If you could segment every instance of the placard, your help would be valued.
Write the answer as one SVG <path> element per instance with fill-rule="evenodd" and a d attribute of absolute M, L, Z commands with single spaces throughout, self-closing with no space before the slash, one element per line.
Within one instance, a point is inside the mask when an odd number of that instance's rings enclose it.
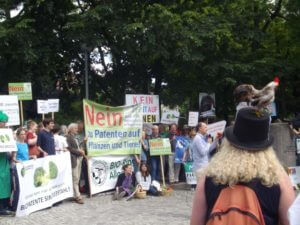
<path fill-rule="evenodd" d="M 296 148 L 297 154 L 300 154 L 300 138 L 296 138 Z"/>
<path fill-rule="evenodd" d="M 214 117 L 215 115 L 215 110 L 216 106 L 215 101 L 215 95 L 214 93 L 210 94 L 206 93 L 199 93 L 199 104 L 200 116 L 205 118 L 206 117 Z"/>
<path fill-rule="evenodd" d="M 167 138 L 156 138 L 154 139 L 150 139 L 149 142 L 150 150 L 150 154 L 151 156 L 160 155 L 168 155 L 172 154 L 171 149 L 170 140 Z"/>
<path fill-rule="evenodd" d="M 48 112 L 59 112 L 59 99 L 48 99 Z"/>
<path fill-rule="evenodd" d="M 85 128 L 86 137 L 88 137 L 87 146 L 88 156 L 113 155 L 119 155 L 140 154 L 141 148 L 140 140 L 142 132 L 142 108 L 140 104 L 128 106 L 112 107 L 98 104 L 88 100 L 83 100 Z"/>
<path fill-rule="evenodd" d="M 48 103 L 48 100 L 37 100 L 37 110 L 38 114 L 46 114 L 49 112 L 48 105 L 49 107 Z"/>
<path fill-rule="evenodd" d="M 300 189 L 300 167 L 298 166 L 296 167 L 288 167 L 288 174 L 291 180 L 293 186 L 298 190 Z"/>
<path fill-rule="evenodd" d="M 11 126 L 20 125 L 20 117 L 19 110 L 18 97 L 13 95 L 0 95 L 0 110 L 7 114 L 9 118 L 7 123 L 6 124 L 7 126 Z"/>
<path fill-rule="evenodd" d="M 178 124 L 178 122 L 180 114 L 178 111 L 172 110 L 168 110 L 170 111 L 166 111 L 162 112 L 162 116 L 161 121 L 162 124 Z"/>
<path fill-rule="evenodd" d="M 184 165 L 186 179 L 186 183 L 190 185 L 196 185 L 197 183 L 197 179 L 193 171 L 193 162 L 185 162 Z"/>
<path fill-rule="evenodd" d="M 0 128 L 0 152 L 10 152 L 17 151 L 16 143 L 13 136 L 13 131 L 11 129 L 5 128 Z"/>
<path fill-rule="evenodd" d="M 188 122 L 188 126 L 193 127 L 197 126 L 199 117 L 199 112 L 194 112 L 190 111 L 189 113 Z"/>
<path fill-rule="evenodd" d="M 142 104 L 143 122 L 146 123 L 158 123 L 160 122 L 159 111 L 159 96 L 157 95 L 140 95 L 130 94 L 126 94 L 125 101 L 127 106 L 128 105 Z"/>
<path fill-rule="evenodd" d="M 33 160 L 24 161 L 16 164 L 20 187 L 20 194 L 16 214 L 19 217 L 28 215 L 33 212 L 50 207 L 55 203 L 71 197 L 73 197 L 72 175 L 70 153 L 68 152 L 61 153 L 63 154 L 49 156 Z"/>
<path fill-rule="evenodd" d="M 14 95 L 18 96 L 18 100 L 32 100 L 32 90 L 30 81 L 25 83 L 9 83 L 8 85 L 9 95 Z"/>
<path fill-rule="evenodd" d="M 223 121 L 215 122 L 217 123 L 208 124 L 207 127 L 207 133 L 211 135 L 214 139 L 216 137 L 218 132 L 221 133 L 223 133 L 226 125 L 226 121 L 224 119 Z"/>
<path fill-rule="evenodd" d="M 103 156 L 101 157 L 93 157 L 89 159 L 88 168 L 89 168 L 90 184 L 90 191 L 91 195 L 95 194 L 114 189 L 117 181 L 118 176 L 122 173 L 122 166 L 126 164 L 134 165 L 133 164 L 132 157 L 128 156 Z"/>

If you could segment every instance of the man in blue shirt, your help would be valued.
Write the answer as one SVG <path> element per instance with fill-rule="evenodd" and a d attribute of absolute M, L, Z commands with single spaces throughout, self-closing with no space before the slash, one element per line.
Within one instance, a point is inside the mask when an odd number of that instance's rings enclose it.
<path fill-rule="evenodd" d="M 39 132 L 38 136 L 37 145 L 40 151 L 42 151 L 43 155 L 45 156 L 50 155 L 54 155 L 56 154 L 54 141 L 54 137 L 52 132 L 51 132 L 54 126 L 54 122 L 52 119 L 48 118 L 47 118 L 45 119 L 44 119 L 42 123 L 43 123 L 44 129 Z"/>

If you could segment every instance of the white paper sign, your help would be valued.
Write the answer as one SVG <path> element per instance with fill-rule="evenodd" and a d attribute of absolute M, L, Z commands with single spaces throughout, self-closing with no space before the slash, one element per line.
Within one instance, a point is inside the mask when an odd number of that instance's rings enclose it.
<path fill-rule="evenodd" d="M 300 138 L 296 138 L 296 148 L 297 154 L 300 154 Z"/>
<path fill-rule="evenodd" d="M 26 216 L 33 212 L 50 207 L 55 203 L 63 200 L 67 198 L 73 197 L 72 175 L 70 153 L 65 151 L 64 153 L 34 160 L 25 161 L 16 164 L 20 186 L 20 194 L 16 214 L 16 216 Z"/>
<path fill-rule="evenodd" d="M 59 99 L 48 99 L 48 112 L 59 112 Z"/>
<path fill-rule="evenodd" d="M 117 180 L 119 174 L 122 173 L 122 166 L 126 164 L 130 164 L 133 165 L 131 156 L 103 156 L 101 157 L 94 157 L 89 159 L 88 167 L 89 171 L 90 181 L 90 192 L 92 195 L 98 193 L 114 189 L 116 184 Z"/>
<path fill-rule="evenodd" d="M 226 122 L 224 119 L 223 121 L 215 122 L 217 123 L 208 124 L 207 127 L 207 133 L 211 135 L 214 139 L 215 138 L 218 132 L 224 132 L 225 126 L 226 126 Z"/>
<path fill-rule="evenodd" d="M 214 93 L 210 94 L 206 93 L 199 93 L 199 102 L 200 116 L 205 118 L 206 117 L 211 117 L 215 116 L 215 110 L 216 106 L 215 101 L 215 95 Z"/>
<path fill-rule="evenodd" d="M 180 114 L 178 111 L 173 110 L 169 110 L 169 111 L 162 112 L 162 116 L 161 121 L 162 124 L 178 124 L 178 122 Z"/>
<path fill-rule="evenodd" d="M 291 180 L 293 186 L 297 189 L 299 189 L 300 187 L 300 167 L 298 166 L 296 167 L 289 167 L 288 169 L 288 173 Z"/>
<path fill-rule="evenodd" d="M 7 123 L 6 124 L 7 126 L 11 126 L 20 125 L 19 107 L 18 100 L 17 96 L 11 95 L 0 95 L 0 110 L 7 114 L 9 118 Z"/>
<path fill-rule="evenodd" d="M 10 129 L 4 128 L 0 128 L 0 152 L 8 152 L 17 151 L 16 143 L 13 136 L 13 131 Z"/>
<path fill-rule="evenodd" d="M 143 122 L 146 123 L 158 123 L 160 122 L 159 111 L 159 96 L 157 95 L 140 95 L 130 94 L 126 94 L 126 99 L 125 97 L 126 103 L 126 105 L 130 105 L 141 104 L 143 105 Z"/>
<path fill-rule="evenodd" d="M 37 108 L 38 114 L 47 114 L 49 112 L 48 105 L 48 100 L 37 100 Z"/>
<path fill-rule="evenodd" d="M 199 112 L 189 112 L 188 122 L 188 126 L 193 127 L 197 125 L 198 124 Z"/>

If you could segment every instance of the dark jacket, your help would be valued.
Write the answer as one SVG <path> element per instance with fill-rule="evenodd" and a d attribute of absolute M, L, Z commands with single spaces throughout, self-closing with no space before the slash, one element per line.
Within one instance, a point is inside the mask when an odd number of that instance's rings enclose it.
<path fill-rule="evenodd" d="M 75 168 L 77 165 L 77 158 L 81 156 L 82 156 L 80 150 L 78 142 L 75 137 L 74 135 L 70 134 L 69 133 L 66 137 L 66 139 L 68 144 L 68 148 L 71 154 L 71 160 L 72 168 Z"/>
<path fill-rule="evenodd" d="M 121 187 L 123 182 L 125 179 L 125 173 L 123 173 L 119 175 L 117 180 L 116 187 Z M 134 172 L 132 172 L 132 186 L 135 187 L 136 185 L 136 177 Z"/>

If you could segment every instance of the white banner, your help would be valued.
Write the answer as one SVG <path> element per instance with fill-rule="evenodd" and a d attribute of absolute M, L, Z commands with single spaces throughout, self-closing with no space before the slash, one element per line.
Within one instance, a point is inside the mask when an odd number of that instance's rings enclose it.
<path fill-rule="evenodd" d="M 188 120 L 188 126 L 193 127 L 197 126 L 198 122 L 199 114 L 199 112 L 191 112 L 190 110 Z"/>
<path fill-rule="evenodd" d="M 144 123 L 158 123 L 160 122 L 159 111 L 159 96 L 157 95 L 140 95 L 130 94 L 126 94 L 126 99 L 125 97 L 126 105 L 130 105 L 141 104 L 143 105 L 143 119 Z"/>
<path fill-rule="evenodd" d="M 17 151 L 16 143 L 13 137 L 13 131 L 11 129 L 1 128 L 0 131 L 0 152 L 8 152 Z"/>
<path fill-rule="evenodd" d="M 18 101 L 18 97 L 13 95 L 0 95 L 0 110 L 7 114 L 9 118 L 7 124 L 5 125 L 10 126 L 20 125 L 19 106 Z"/>
<path fill-rule="evenodd" d="M 178 124 L 178 122 L 180 114 L 178 111 L 173 110 L 169 110 L 169 111 L 162 112 L 162 116 L 161 121 L 162 124 Z"/>
<path fill-rule="evenodd" d="M 114 189 L 116 184 L 117 180 L 119 174 L 122 173 L 122 166 L 126 164 L 130 164 L 133 165 L 132 158 L 129 156 L 104 156 L 102 157 L 94 157 L 89 159 L 88 168 L 90 179 L 90 192 L 92 195 L 98 193 Z"/>
<path fill-rule="evenodd" d="M 20 195 L 16 215 L 17 217 L 28 215 L 33 212 L 50 207 L 55 203 L 63 200 L 67 198 L 73 197 L 72 175 L 70 153 L 66 152 L 58 155 L 48 156 L 44 158 L 40 158 L 35 160 L 31 160 L 16 164 L 19 179 L 20 191 Z"/>
<path fill-rule="evenodd" d="M 226 125 L 226 121 L 224 119 L 223 121 L 215 122 L 217 123 L 208 124 L 207 129 L 207 133 L 209 134 L 214 138 L 215 138 L 218 132 L 222 132 L 220 133 L 224 132 L 224 130 Z"/>

